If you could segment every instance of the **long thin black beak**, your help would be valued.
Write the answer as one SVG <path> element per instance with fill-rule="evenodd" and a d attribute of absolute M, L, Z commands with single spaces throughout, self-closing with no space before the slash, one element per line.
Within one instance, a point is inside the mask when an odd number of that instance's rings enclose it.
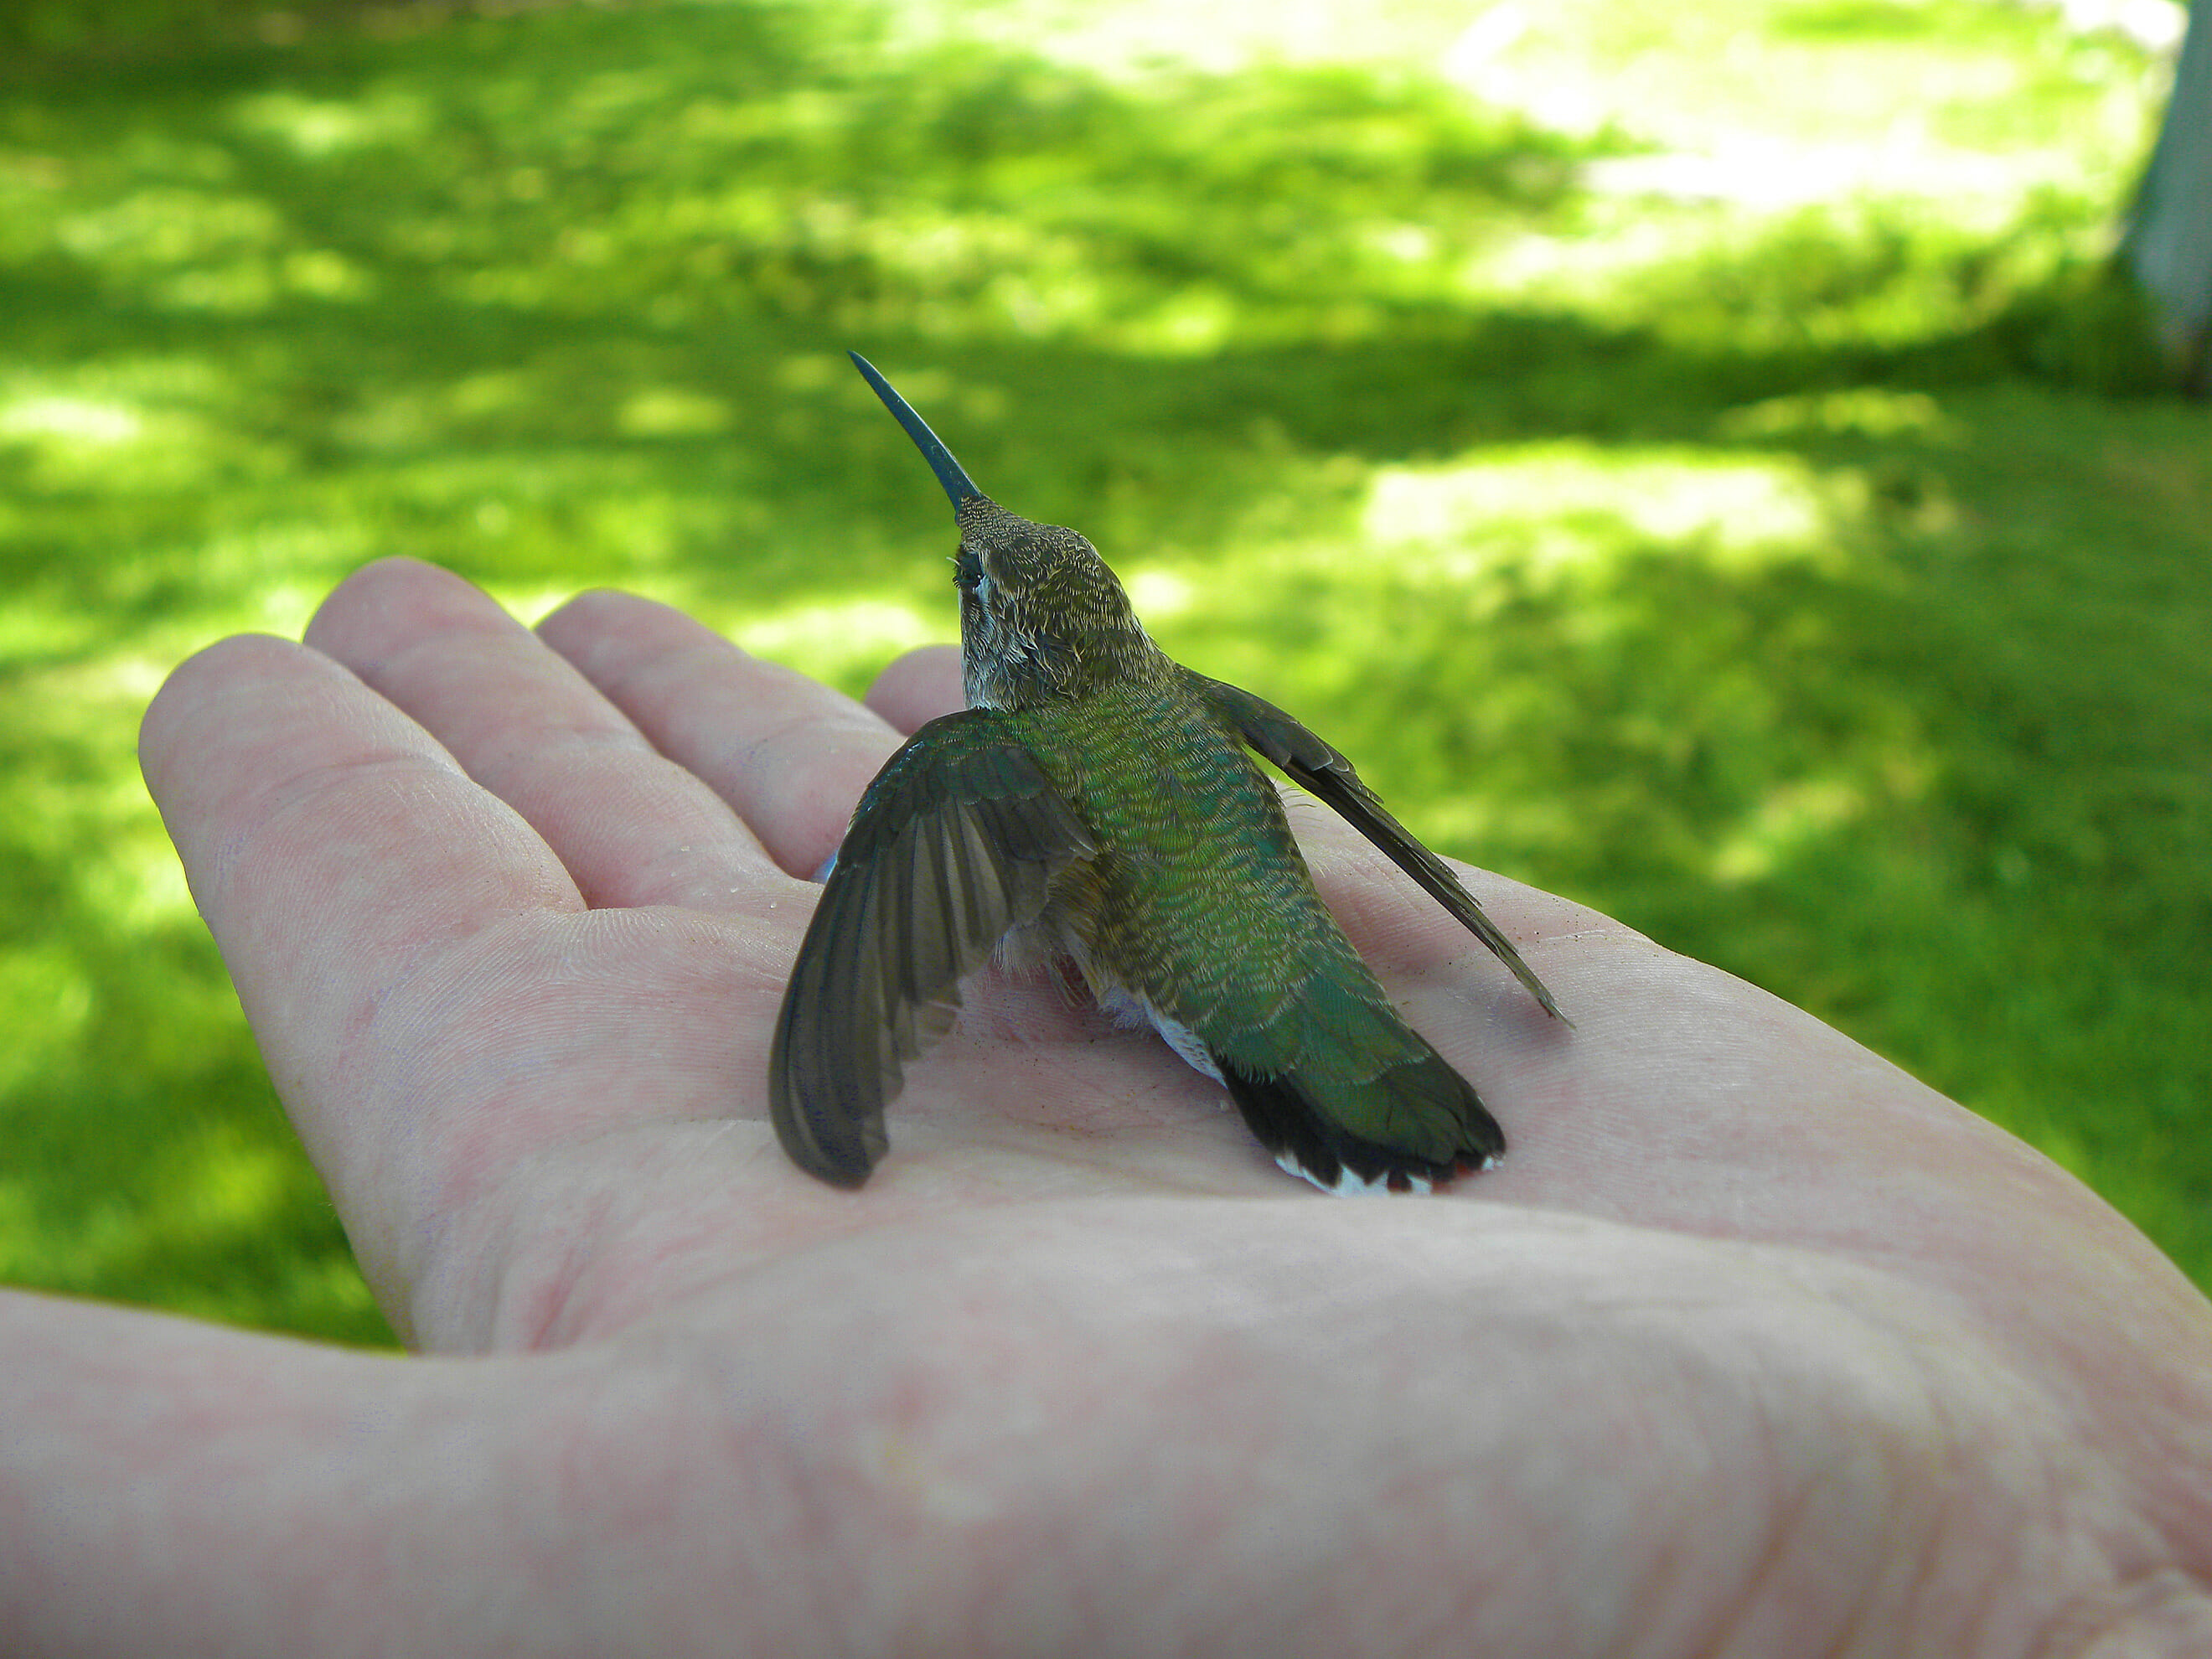
<path fill-rule="evenodd" d="M 856 351 L 848 352 L 856 367 L 923 454 L 953 505 L 956 514 L 964 500 L 982 498 L 982 492 L 977 489 L 950 451 L 906 401 L 872 365 Z"/>

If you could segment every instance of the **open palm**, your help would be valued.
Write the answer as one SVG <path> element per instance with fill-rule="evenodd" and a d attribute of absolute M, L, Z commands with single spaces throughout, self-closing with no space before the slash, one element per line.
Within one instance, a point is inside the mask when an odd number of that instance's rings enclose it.
<path fill-rule="evenodd" d="M 884 1165 L 858 1194 L 817 1185 L 782 1158 L 762 1103 L 769 1032 L 822 861 L 881 759 L 957 691 L 945 653 L 905 659 L 860 708 L 634 597 L 587 594 L 528 632 L 453 577 L 402 562 L 361 572 L 326 602 L 306 644 L 235 638 L 181 667 L 147 716 L 144 765 L 277 1084 L 392 1323 L 429 1358 L 366 1356 L 22 1296 L 0 1298 L 0 1618 L 25 1653 L 1984 1655 L 2212 1653 L 2212 1310 L 2117 1214 L 2036 1155 L 1796 1010 L 1565 902 L 1475 873 L 1469 882 L 1578 1021 L 1558 1026 L 1437 907 L 1322 812 L 1296 816 L 1324 893 L 1413 1024 L 1483 1090 L 1512 1140 L 1505 1164 L 1433 1199 L 1330 1200 L 1279 1174 L 1214 1089 L 1147 1035 L 1116 1031 L 1053 982 L 982 976 L 953 1036 L 909 1070 Z"/>

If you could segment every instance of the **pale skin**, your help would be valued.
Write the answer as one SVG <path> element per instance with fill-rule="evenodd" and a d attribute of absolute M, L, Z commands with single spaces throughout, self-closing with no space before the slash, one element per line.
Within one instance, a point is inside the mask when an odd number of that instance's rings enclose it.
<path fill-rule="evenodd" d="M 1324 811 L 1293 809 L 1324 893 L 1415 1024 L 1481 1087 L 1512 1138 L 1505 1164 L 1436 1198 L 1329 1199 L 1279 1173 L 1213 1088 L 1145 1032 L 1118 1032 L 1046 980 L 982 979 L 954 1036 L 909 1070 L 886 1161 L 857 1194 L 817 1185 L 781 1157 L 761 1106 L 769 1024 L 826 856 L 863 784 L 905 732 L 957 702 L 957 667 L 940 651 L 902 659 L 859 706 L 641 599 L 589 593 L 527 631 L 456 577 L 398 561 L 359 572 L 325 602 L 306 641 L 226 640 L 178 669 L 144 722 L 145 771 L 283 1096 L 388 1316 L 421 1357 L 368 1355 L 21 1293 L 0 1298 L 0 1645 L 19 1655 L 1133 1654 L 2175 1656 L 2212 1652 L 2212 1308 L 2114 1211 L 2037 1155 L 1797 1010 L 1571 904 L 1476 872 L 1468 880 L 1578 1023 L 1551 1023 L 1472 939 Z"/>

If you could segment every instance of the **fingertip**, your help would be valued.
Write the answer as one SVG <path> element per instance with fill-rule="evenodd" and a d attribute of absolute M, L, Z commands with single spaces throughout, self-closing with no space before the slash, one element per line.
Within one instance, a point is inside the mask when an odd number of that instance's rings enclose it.
<path fill-rule="evenodd" d="M 698 672 L 701 664 L 721 665 L 745 655 L 722 634 L 677 608 L 628 591 L 602 586 L 580 592 L 541 617 L 532 630 L 544 645 L 566 659 L 619 704 L 624 686 L 640 672 Z"/>
<path fill-rule="evenodd" d="M 591 635 L 606 630 L 653 602 L 621 589 L 602 586 L 580 591 L 545 614 L 534 625 L 534 631 L 556 651 L 562 650 L 564 642 L 574 643 Z"/>
<path fill-rule="evenodd" d="M 261 632 L 226 636 L 197 651 L 170 671 L 142 715 L 137 747 L 143 775 L 159 799 L 167 763 L 207 714 L 211 706 L 269 680 L 297 673 L 305 662 L 342 673 L 327 658 L 297 641 Z"/>
<path fill-rule="evenodd" d="M 868 708 L 902 733 L 910 735 L 931 720 L 965 707 L 960 648 L 949 644 L 919 647 L 894 660 L 878 677 L 863 700 Z"/>
<path fill-rule="evenodd" d="M 445 568 L 408 556 L 392 556 L 367 563 L 344 578 L 317 608 L 303 633 L 303 642 L 336 659 L 355 665 L 419 637 L 427 621 L 500 609 L 480 587 Z"/>
<path fill-rule="evenodd" d="M 148 707 L 146 724 L 167 718 L 177 707 L 210 688 L 246 674 L 258 674 L 280 662 L 288 664 L 303 648 L 299 642 L 265 633 L 251 632 L 225 636 L 196 650 L 170 671 Z"/>

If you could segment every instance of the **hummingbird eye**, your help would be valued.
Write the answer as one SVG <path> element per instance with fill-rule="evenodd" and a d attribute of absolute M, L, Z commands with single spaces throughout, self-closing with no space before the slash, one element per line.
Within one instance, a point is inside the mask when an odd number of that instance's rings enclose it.
<path fill-rule="evenodd" d="M 972 591 L 981 580 L 982 573 L 980 557 L 963 543 L 953 560 L 956 568 L 956 585 L 964 591 Z"/>

